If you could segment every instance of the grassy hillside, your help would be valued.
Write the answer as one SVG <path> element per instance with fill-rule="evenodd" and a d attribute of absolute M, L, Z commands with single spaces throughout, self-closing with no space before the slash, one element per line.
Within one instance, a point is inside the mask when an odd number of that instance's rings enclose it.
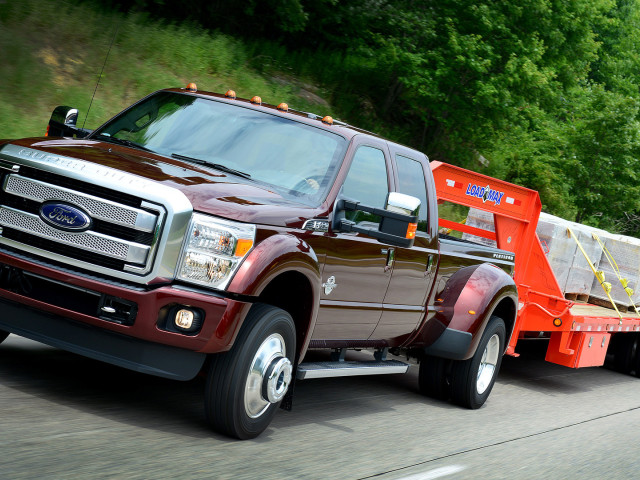
<path fill-rule="evenodd" d="M 98 77 L 116 30 L 115 40 L 86 123 L 86 128 L 93 128 L 144 95 L 161 88 L 186 86 L 187 82 L 196 82 L 199 89 L 220 92 L 233 88 L 240 97 L 261 96 L 264 102 L 275 103 L 286 101 L 293 108 L 327 114 L 334 112 L 324 99 L 327 93 L 307 82 L 293 78 L 268 59 L 248 52 L 255 50 L 232 38 L 192 26 L 180 26 L 161 24 L 139 15 L 131 16 L 103 11 L 90 4 L 74 5 L 63 0 L 25 0 L 21 2 L 0 2 L 0 138 L 13 138 L 42 135 L 54 106 L 69 105 L 80 109 L 79 125 L 83 123 Z"/>

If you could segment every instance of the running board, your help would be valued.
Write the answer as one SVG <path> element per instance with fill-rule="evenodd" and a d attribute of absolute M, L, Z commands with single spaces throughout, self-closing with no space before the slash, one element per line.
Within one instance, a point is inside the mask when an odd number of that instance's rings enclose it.
<path fill-rule="evenodd" d="M 391 374 L 406 373 L 410 364 L 394 360 L 386 360 L 384 361 L 337 361 L 315 362 L 303 363 L 298 366 L 296 375 L 297 379 L 306 379 L 350 376 Z"/>

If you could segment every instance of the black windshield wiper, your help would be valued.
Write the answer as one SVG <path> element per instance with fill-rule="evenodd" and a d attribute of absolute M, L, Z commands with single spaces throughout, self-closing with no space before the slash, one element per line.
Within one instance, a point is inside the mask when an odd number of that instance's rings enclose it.
<path fill-rule="evenodd" d="M 108 142 L 109 142 L 126 146 L 139 149 L 150 152 L 154 151 L 144 146 L 130 140 L 114 137 L 100 133 L 96 136 Z"/>
<path fill-rule="evenodd" d="M 205 160 L 199 158 L 181 155 L 182 154 L 172 153 L 171 157 L 176 159 L 188 161 L 201 165 L 208 166 L 213 168 L 224 172 L 233 174 L 245 178 L 251 178 L 250 174 L 240 171 L 231 168 L 221 164 L 209 162 Z"/>

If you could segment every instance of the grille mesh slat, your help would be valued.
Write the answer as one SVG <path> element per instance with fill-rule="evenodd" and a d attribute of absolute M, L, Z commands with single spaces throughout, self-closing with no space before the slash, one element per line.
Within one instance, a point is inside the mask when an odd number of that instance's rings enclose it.
<path fill-rule="evenodd" d="M 116 221 L 131 226 L 135 226 L 138 214 L 138 212 L 130 208 L 123 207 L 84 195 L 77 194 L 64 189 L 49 186 L 40 182 L 14 175 L 9 175 L 5 188 L 5 192 L 21 196 L 40 201 L 44 201 L 53 199 L 67 201 L 84 208 L 93 216 L 97 216 L 104 219 Z"/>
<path fill-rule="evenodd" d="M 0 224 L 12 227 L 22 231 L 36 234 L 51 239 L 60 241 L 68 245 L 80 247 L 126 261 L 129 250 L 129 246 L 125 243 L 119 242 L 96 234 L 86 233 L 68 233 L 48 226 L 41 221 L 38 217 L 1 207 L 0 208 Z"/>

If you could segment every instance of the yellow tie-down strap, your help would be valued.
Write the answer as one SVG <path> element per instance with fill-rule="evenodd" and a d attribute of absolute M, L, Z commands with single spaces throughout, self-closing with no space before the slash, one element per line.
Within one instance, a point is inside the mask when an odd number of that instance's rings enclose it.
<path fill-rule="evenodd" d="M 597 241 L 606 257 L 608 262 L 612 268 L 617 277 L 625 292 L 628 296 L 633 306 L 636 313 L 640 317 L 640 313 L 632 298 L 633 292 L 635 291 L 628 286 L 628 280 L 621 275 L 620 270 L 612 255 L 596 233 L 592 233 L 592 237 Z"/>
<path fill-rule="evenodd" d="M 610 294 L 610 292 L 612 287 L 610 283 L 605 281 L 605 277 L 604 272 L 600 270 L 596 270 L 595 266 L 584 249 L 576 236 L 569 226 L 567 229 L 569 236 L 573 238 L 576 242 L 580 251 L 581 251 L 595 276 L 598 280 L 604 291 L 607 296 L 620 319 L 620 323 L 622 323 L 622 316 Z"/>

